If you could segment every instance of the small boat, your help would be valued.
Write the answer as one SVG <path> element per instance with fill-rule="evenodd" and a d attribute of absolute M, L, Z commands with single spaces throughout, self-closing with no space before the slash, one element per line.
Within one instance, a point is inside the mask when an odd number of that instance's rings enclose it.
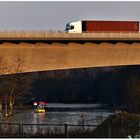
<path fill-rule="evenodd" d="M 34 102 L 35 109 L 34 112 L 37 113 L 45 113 L 45 104 L 47 103 L 43 102 L 39 101 L 41 102 Z"/>

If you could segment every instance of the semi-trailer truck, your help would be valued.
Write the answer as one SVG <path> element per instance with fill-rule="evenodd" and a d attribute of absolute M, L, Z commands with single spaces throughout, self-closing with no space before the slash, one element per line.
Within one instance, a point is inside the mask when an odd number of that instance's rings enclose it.
<path fill-rule="evenodd" d="M 92 32 L 138 32 L 139 30 L 139 21 L 105 21 L 89 20 L 84 20 L 86 21 L 81 21 L 69 22 L 66 26 L 66 32 L 71 33 L 75 33 Z"/>

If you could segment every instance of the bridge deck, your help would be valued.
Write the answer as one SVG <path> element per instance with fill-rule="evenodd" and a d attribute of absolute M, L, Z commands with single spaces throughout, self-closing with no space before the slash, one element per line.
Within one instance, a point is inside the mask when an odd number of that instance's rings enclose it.
<path fill-rule="evenodd" d="M 132 40 L 140 41 L 140 32 L 98 32 L 80 33 L 68 33 L 60 31 L 26 31 L 0 31 L 0 40 L 20 40 L 43 40 L 45 41 L 50 40 L 54 41 L 55 40 L 62 40 L 66 41 L 71 40 L 69 41 L 78 40 L 85 40 L 89 41 L 93 40 L 124 40 L 128 41 Z"/>

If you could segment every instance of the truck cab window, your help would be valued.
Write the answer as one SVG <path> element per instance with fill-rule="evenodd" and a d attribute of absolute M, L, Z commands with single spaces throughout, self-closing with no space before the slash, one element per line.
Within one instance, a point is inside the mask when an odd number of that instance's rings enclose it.
<path fill-rule="evenodd" d="M 74 27 L 72 24 L 70 27 L 71 30 L 75 28 Z"/>

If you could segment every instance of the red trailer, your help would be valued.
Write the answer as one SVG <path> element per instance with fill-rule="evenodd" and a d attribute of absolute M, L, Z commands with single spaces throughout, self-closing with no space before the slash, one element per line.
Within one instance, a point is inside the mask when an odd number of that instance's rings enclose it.
<path fill-rule="evenodd" d="M 81 21 L 69 22 L 66 26 L 66 31 L 69 33 L 74 33 L 91 32 L 97 32 L 95 31 L 100 32 L 138 32 L 139 30 L 139 21 L 105 21 L 89 20 L 84 20 L 86 21 Z"/>
<path fill-rule="evenodd" d="M 90 21 L 86 20 L 88 21 L 82 21 L 82 32 L 86 32 L 97 31 L 134 31 L 138 32 L 139 30 L 139 21 Z"/>

